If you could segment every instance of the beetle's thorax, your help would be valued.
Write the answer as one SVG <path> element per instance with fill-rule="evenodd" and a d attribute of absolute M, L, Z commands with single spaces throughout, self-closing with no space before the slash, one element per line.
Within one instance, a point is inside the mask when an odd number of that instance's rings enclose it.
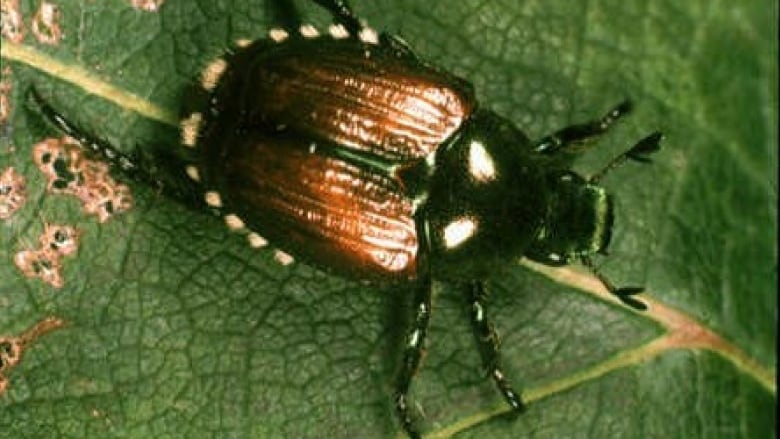
<path fill-rule="evenodd" d="M 509 122 L 489 111 L 479 110 L 465 124 L 459 133 L 437 151 L 431 162 L 432 173 L 424 201 L 420 207 L 421 215 L 428 221 L 434 273 L 447 279 L 458 278 L 470 279 L 485 278 L 499 266 L 521 257 L 541 226 L 548 199 L 544 169 L 536 156 L 532 155 L 527 137 Z"/>

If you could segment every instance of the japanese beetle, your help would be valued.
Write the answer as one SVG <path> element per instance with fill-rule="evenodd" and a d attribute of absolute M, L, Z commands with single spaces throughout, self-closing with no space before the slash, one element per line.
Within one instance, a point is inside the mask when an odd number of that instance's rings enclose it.
<path fill-rule="evenodd" d="M 399 37 L 377 33 L 362 24 L 344 0 L 314 0 L 334 16 L 328 36 L 321 36 L 314 26 L 272 30 L 267 38 L 245 44 L 207 65 L 198 87 L 185 100 L 181 126 L 180 171 L 200 194 L 207 208 L 223 218 L 231 229 L 244 232 L 254 248 L 270 242 L 280 248 L 279 259 L 286 263 L 294 255 L 307 263 L 355 279 L 401 282 L 413 290 L 415 304 L 395 388 L 395 407 L 402 426 L 411 438 L 422 437 L 413 422 L 407 394 L 421 359 L 430 320 L 432 278 L 444 280 L 463 286 L 472 307 L 471 322 L 483 362 L 509 406 L 520 413 L 524 402 L 502 373 L 496 334 L 488 320 L 485 305 L 485 282 L 498 267 L 523 256 L 546 265 L 563 265 L 579 260 L 592 270 L 611 293 L 633 308 L 643 309 L 644 305 L 634 297 L 642 288 L 616 288 L 592 266 L 591 255 L 605 252 L 610 240 L 613 218 L 613 201 L 598 182 L 607 171 L 629 159 L 647 161 L 647 155 L 658 150 L 662 135 L 655 131 L 587 179 L 568 169 L 582 144 L 606 132 L 613 123 L 631 110 L 628 102 L 621 103 L 598 120 L 564 128 L 534 142 L 508 120 L 477 105 L 470 83 L 421 61 Z M 52 123 L 129 174 L 155 181 L 154 172 L 91 134 L 82 131 L 33 93 L 39 109 Z"/>

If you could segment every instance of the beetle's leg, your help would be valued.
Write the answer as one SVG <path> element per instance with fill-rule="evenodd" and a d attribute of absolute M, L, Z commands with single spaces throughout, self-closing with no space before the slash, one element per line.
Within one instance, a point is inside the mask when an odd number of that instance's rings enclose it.
<path fill-rule="evenodd" d="M 271 21 L 274 25 L 286 30 L 290 30 L 299 29 L 303 23 L 301 17 L 300 11 L 296 7 L 292 0 L 278 0 L 270 2 L 265 2 L 265 5 L 271 18 Z"/>
<path fill-rule="evenodd" d="M 398 36 L 389 34 L 384 32 L 377 36 L 374 30 L 367 28 L 355 14 L 349 5 L 346 0 L 314 0 L 317 4 L 326 9 L 334 16 L 334 20 L 345 27 L 351 35 L 354 35 L 364 41 L 370 41 L 374 43 L 380 43 L 394 51 L 397 56 L 409 56 L 416 59 L 416 56 L 409 46 L 408 43 Z"/>
<path fill-rule="evenodd" d="M 581 256 L 580 258 L 582 262 L 599 280 L 609 293 L 616 297 L 624 304 L 638 311 L 643 311 L 647 310 L 647 304 L 636 298 L 634 296 L 643 293 L 645 289 L 642 287 L 616 287 L 607 277 L 603 275 L 593 262 L 589 256 Z"/>
<path fill-rule="evenodd" d="M 40 96 L 36 90 L 32 88 L 29 93 L 33 103 L 46 120 L 56 127 L 65 134 L 73 138 L 77 141 L 84 147 L 99 155 L 112 165 L 129 174 L 133 174 L 141 171 L 134 159 L 118 150 L 113 146 L 106 142 L 84 131 L 78 127 L 59 113 Z"/>
<path fill-rule="evenodd" d="M 188 179 L 184 175 L 163 180 L 159 178 L 156 163 L 161 162 L 168 162 L 175 163 L 177 158 L 164 151 L 156 154 L 153 159 L 144 155 L 129 155 L 120 151 L 109 143 L 85 131 L 58 112 L 38 94 L 37 90 L 31 88 L 29 92 L 30 101 L 34 108 L 50 123 L 62 132 L 78 141 L 83 148 L 96 154 L 105 160 L 111 167 L 119 170 L 128 178 L 143 181 L 160 189 L 164 189 L 170 194 L 183 200 L 191 200 L 193 192 Z"/>
<path fill-rule="evenodd" d="M 380 37 L 381 44 L 389 48 L 399 57 L 405 56 L 415 59 L 419 59 L 407 42 L 397 35 L 393 35 L 382 31 Z"/>
<path fill-rule="evenodd" d="M 428 276 L 427 279 L 421 280 L 416 288 L 414 301 L 415 311 L 413 324 L 408 333 L 401 368 L 398 374 L 395 389 L 395 408 L 403 428 L 412 439 L 420 439 L 421 435 L 414 426 L 408 395 L 410 386 L 414 375 L 419 367 L 424 351 L 424 345 L 429 325 L 431 304 L 431 280 Z"/>
<path fill-rule="evenodd" d="M 603 116 L 602 118 L 581 124 L 570 125 L 538 140 L 533 146 L 534 151 L 544 154 L 554 154 L 561 151 L 572 153 L 578 152 L 575 149 L 595 137 L 603 134 L 619 119 L 629 113 L 632 109 L 631 101 L 627 100 L 619 104 Z"/>
<path fill-rule="evenodd" d="M 648 156 L 656 152 L 660 149 L 660 143 L 663 138 L 663 133 L 656 131 L 642 139 L 627 151 L 616 157 L 612 160 L 599 171 L 590 177 L 589 182 L 594 184 L 599 182 L 608 172 L 620 166 L 629 160 L 633 160 L 642 163 L 648 163 L 652 161 Z"/>
<path fill-rule="evenodd" d="M 420 364 L 424 352 L 424 348 L 430 320 L 432 285 L 429 261 L 429 241 L 427 237 L 427 225 L 423 220 L 418 228 L 418 241 L 419 249 L 417 257 L 418 279 L 415 289 L 414 302 L 414 315 L 412 325 L 408 332 L 401 367 L 398 373 L 395 389 L 395 409 L 403 428 L 411 439 L 422 439 L 421 435 L 414 426 L 408 395 L 412 379 Z"/>
<path fill-rule="evenodd" d="M 412 379 L 420 364 L 424 350 L 424 345 L 430 319 L 431 299 L 431 285 L 430 276 L 419 284 L 416 290 L 414 301 L 415 311 L 413 325 L 408 334 L 402 363 L 397 379 L 395 393 L 395 407 L 403 428 L 412 439 L 422 438 L 413 423 L 408 394 Z"/>
<path fill-rule="evenodd" d="M 469 301 L 471 305 L 471 319 L 473 332 L 482 358 L 483 365 L 494 381 L 497 387 L 510 407 L 517 413 L 523 412 L 525 406 L 520 396 L 506 379 L 501 367 L 499 339 L 493 325 L 489 322 L 484 304 L 485 295 L 485 286 L 483 281 L 475 281 L 469 284 Z"/>
<path fill-rule="evenodd" d="M 347 0 L 313 0 L 319 5 L 329 11 L 333 15 L 336 22 L 341 24 L 348 30 L 351 35 L 358 35 L 363 28 L 359 18 L 354 13 Z"/>

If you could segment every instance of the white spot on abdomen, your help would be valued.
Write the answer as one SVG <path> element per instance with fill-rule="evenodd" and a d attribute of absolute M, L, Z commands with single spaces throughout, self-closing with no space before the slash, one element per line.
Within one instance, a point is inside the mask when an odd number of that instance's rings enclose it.
<path fill-rule="evenodd" d="M 370 44 L 378 44 L 379 39 L 378 34 L 373 28 L 367 27 L 362 28 L 359 33 L 359 38 L 362 42 Z"/>
<path fill-rule="evenodd" d="M 202 120 L 202 114 L 198 112 L 194 112 L 180 123 L 181 133 L 181 140 L 184 145 L 188 147 L 193 147 L 196 145 L 199 131 Z"/>
<path fill-rule="evenodd" d="M 276 250 L 274 256 L 275 259 L 281 264 L 286 266 L 291 264 L 294 262 L 294 258 L 290 255 L 280 250 Z"/>
<path fill-rule="evenodd" d="M 188 165 L 185 170 L 188 176 L 194 181 L 199 182 L 200 180 L 200 176 L 198 168 L 192 165 Z"/>
<path fill-rule="evenodd" d="M 212 207 L 218 208 L 222 206 L 222 201 L 220 196 L 218 192 L 214 191 L 210 191 L 205 193 L 205 197 L 204 198 L 207 204 Z"/>
<path fill-rule="evenodd" d="M 243 221 L 237 215 L 233 214 L 229 214 L 224 216 L 225 222 L 229 229 L 234 230 L 234 231 L 243 229 L 245 225 Z"/>
<path fill-rule="evenodd" d="M 309 24 L 303 24 L 305 25 L 301 25 L 299 30 L 301 35 L 305 38 L 314 38 L 319 36 L 319 32 L 318 31 L 313 25 Z"/>
<path fill-rule="evenodd" d="M 250 233 L 249 233 L 248 237 L 249 245 L 253 248 L 259 248 L 264 247 L 268 244 L 267 240 L 258 234 L 254 232 Z"/>
<path fill-rule="evenodd" d="M 227 68 L 227 62 L 223 59 L 219 58 L 210 63 L 202 73 L 201 84 L 205 90 L 210 91 L 214 89 Z"/>
<path fill-rule="evenodd" d="M 349 33 L 343 25 L 339 24 L 333 24 L 329 26 L 329 32 L 333 39 L 344 39 L 349 37 Z"/>
<path fill-rule="evenodd" d="M 269 38 L 274 41 L 277 42 L 281 42 L 287 39 L 289 35 L 288 32 L 283 29 L 279 28 L 274 28 L 269 31 Z"/>

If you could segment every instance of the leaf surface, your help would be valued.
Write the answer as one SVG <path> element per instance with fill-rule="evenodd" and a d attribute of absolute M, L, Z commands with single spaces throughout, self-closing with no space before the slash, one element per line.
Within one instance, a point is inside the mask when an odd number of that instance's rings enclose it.
<path fill-rule="evenodd" d="M 578 267 L 555 270 L 520 263 L 490 282 L 490 314 L 500 332 L 507 374 L 532 402 L 527 413 L 512 423 L 501 418 L 506 408 L 481 370 L 461 293 L 444 282 L 438 284 L 428 352 L 412 391 L 427 437 L 556 438 L 653 437 L 774 438 L 777 301 L 777 5 L 772 2 L 508 1 L 353 0 L 356 11 L 378 29 L 400 34 L 422 57 L 473 82 L 481 103 L 514 121 L 535 139 L 567 124 L 595 118 L 627 96 L 635 100 L 636 114 L 617 125 L 575 168 L 587 175 L 652 131 L 662 129 L 667 139 L 651 165 L 632 163 L 612 172 L 603 183 L 617 198 L 617 222 L 611 253 L 601 268 L 618 284 L 645 284 L 650 311 L 636 314 L 606 298 L 598 283 Z M 28 205 L 9 221 L 0 223 L 0 336 L 18 334 L 50 314 L 70 323 L 27 346 L 22 361 L 8 372 L 9 389 L 0 399 L 0 437 L 193 437 L 400 438 L 390 398 L 407 315 L 408 290 L 367 285 L 325 274 L 304 265 L 279 266 L 270 250 L 254 251 L 220 221 L 131 182 L 136 207 L 102 225 L 84 215 L 75 199 L 46 193 L 44 178 L 32 162 L 31 145 L 56 133 L 25 105 L 25 91 L 33 84 L 64 114 L 127 151 L 149 145 L 179 148 L 175 120 L 182 92 L 208 62 L 236 39 L 262 37 L 272 25 L 271 10 L 263 1 L 167 0 L 156 13 L 134 10 L 128 0 L 107 2 L 60 2 L 62 41 L 56 47 L 39 44 L 29 29 L 37 2 L 20 1 L 27 32 L 20 45 L 2 39 L 2 68 L 9 67 L 11 117 L 0 134 L 0 170 L 12 165 L 27 178 Z M 65 286 L 58 290 L 23 276 L 12 263 L 14 254 L 41 234 L 43 220 L 71 224 L 82 230 L 80 253 L 65 261 Z M 324 30 L 328 16 L 306 4 L 302 12 Z"/>

